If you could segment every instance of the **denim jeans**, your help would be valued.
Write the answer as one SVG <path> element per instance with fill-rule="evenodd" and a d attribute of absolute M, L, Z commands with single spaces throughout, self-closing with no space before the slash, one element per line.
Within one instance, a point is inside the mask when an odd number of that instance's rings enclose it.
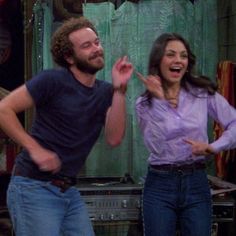
<path fill-rule="evenodd" d="M 172 236 L 176 235 L 176 225 L 180 230 L 182 236 L 211 236 L 212 207 L 212 201 L 207 176 L 204 170 L 190 170 L 185 172 L 175 171 L 169 171 L 155 170 L 150 167 L 146 178 L 143 195 L 143 215 L 145 236 Z"/>
<path fill-rule="evenodd" d="M 70 187 L 66 192 L 62 193 L 59 188 L 50 184 L 50 182 L 45 182 L 19 176 L 12 176 L 8 189 L 7 196 L 7 203 L 16 236 L 62 236 L 94 236 L 94 234 L 85 204 L 81 198 L 79 191 L 76 187 Z"/>

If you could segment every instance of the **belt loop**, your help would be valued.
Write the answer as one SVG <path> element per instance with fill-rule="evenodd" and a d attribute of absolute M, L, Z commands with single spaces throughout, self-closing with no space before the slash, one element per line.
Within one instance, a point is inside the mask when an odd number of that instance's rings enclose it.
<path fill-rule="evenodd" d="M 178 170 L 178 174 L 183 175 L 184 174 L 183 170 L 179 169 Z"/>
<path fill-rule="evenodd" d="M 12 169 L 11 176 L 13 177 L 15 175 L 16 165 L 14 165 Z"/>

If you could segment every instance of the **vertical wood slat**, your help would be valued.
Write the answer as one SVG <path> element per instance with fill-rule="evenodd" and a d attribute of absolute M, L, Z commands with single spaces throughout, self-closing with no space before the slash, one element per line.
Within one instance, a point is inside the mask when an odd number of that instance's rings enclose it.
<path fill-rule="evenodd" d="M 25 81 L 29 80 L 32 76 L 32 46 L 33 34 L 32 21 L 33 7 L 34 1 L 30 0 L 24 0 L 22 1 L 24 13 L 24 81 Z M 27 131 L 31 126 L 33 114 L 33 110 L 31 109 L 25 112 L 25 127 Z"/>

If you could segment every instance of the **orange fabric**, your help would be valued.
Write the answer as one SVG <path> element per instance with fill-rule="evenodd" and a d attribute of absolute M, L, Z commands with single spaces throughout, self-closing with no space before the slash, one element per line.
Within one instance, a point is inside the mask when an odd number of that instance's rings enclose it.
<path fill-rule="evenodd" d="M 219 87 L 218 92 L 224 96 L 232 106 L 235 106 L 235 101 L 234 80 L 233 76 L 234 68 L 234 64 L 230 61 L 223 61 L 218 64 L 217 71 L 217 82 Z M 220 153 L 216 155 L 216 174 L 218 177 L 225 178 L 227 174 L 226 170 L 226 166 L 229 159 L 231 155 L 230 150 L 229 151 L 225 151 Z M 223 130 L 221 126 L 217 123 L 215 121 L 214 126 L 214 134 L 216 140 L 221 134 L 222 134 Z"/>

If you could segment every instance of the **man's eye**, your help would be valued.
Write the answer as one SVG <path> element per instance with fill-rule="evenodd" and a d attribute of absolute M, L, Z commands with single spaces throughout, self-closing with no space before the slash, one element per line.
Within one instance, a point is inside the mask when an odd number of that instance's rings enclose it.
<path fill-rule="evenodd" d="M 82 48 L 87 48 L 91 45 L 88 43 L 84 44 L 83 43 Z"/>

